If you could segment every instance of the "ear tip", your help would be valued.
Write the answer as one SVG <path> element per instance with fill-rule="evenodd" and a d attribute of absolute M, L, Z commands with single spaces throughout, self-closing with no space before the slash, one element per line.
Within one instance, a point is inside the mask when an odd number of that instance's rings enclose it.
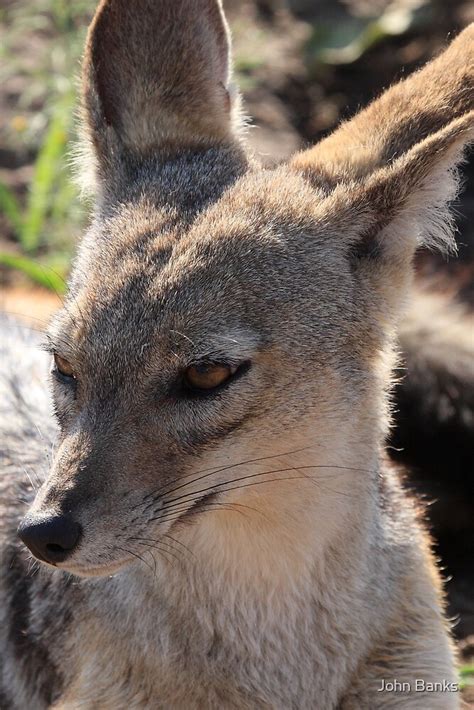
<path fill-rule="evenodd" d="M 82 78 L 82 101 L 92 142 L 105 145 L 108 141 L 106 128 L 110 125 L 125 148 L 139 155 L 160 150 L 160 145 L 186 146 L 186 141 L 194 147 L 232 141 L 238 110 L 231 85 L 230 36 L 221 0 L 101 0 L 89 30 L 84 56 Z"/>

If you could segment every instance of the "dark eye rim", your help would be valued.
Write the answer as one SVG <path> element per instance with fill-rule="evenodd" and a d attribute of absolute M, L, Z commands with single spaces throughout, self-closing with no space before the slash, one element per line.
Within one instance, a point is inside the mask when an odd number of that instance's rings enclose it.
<path fill-rule="evenodd" d="M 77 382 L 75 377 L 66 375 L 62 373 L 55 367 L 51 370 L 53 375 L 60 383 L 75 387 Z"/>
<path fill-rule="evenodd" d="M 51 372 L 56 379 L 60 382 L 64 384 L 71 385 L 75 386 L 77 383 L 77 379 L 73 374 L 69 375 L 61 371 L 57 363 L 56 354 L 53 354 L 53 364 Z"/>
<path fill-rule="evenodd" d="M 245 360 L 238 364 L 220 361 L 201 361 L 191 364 L 190 367 L 195 366 L 209 366 L 236 367 L 235 372 L 231 374 L 226 380 L 212 388 L 200 388 L 193 386 L 187 382 L 184 371 L 180 379 L 179 387 L 181 395 L 187 398 L 201 399 L 205 398 L 212 397 L 226 389 L 247 373 L 250 369 L 252 364 L 250 360 Z"/>

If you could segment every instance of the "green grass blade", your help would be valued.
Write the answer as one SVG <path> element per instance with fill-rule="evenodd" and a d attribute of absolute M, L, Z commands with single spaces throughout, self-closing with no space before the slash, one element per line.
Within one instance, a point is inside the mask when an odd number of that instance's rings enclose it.
<path fill-rule="evenodd" d="M 57 179 L 65 149 L 67 137 L 67 127 L 69 111 L 63 110 L 57 110 L 50 123 L 43 145 L 38 154 L 35 164 L 34 172 L 27 203 L 25 220 L 20 235 L 20 241 L 24 251 L 34 251 L 39 245 L 41 236 L 49 210 L 54 186 Z"/>
<path fill-rule="evenodd" d="M 6 216 L 18 237 L 22 233 L 23 221 L 20 206 L 14 194 L 7 186 L 0 182 L 0 211 Z"/>
<path fill-rule="evenodd" d="M 460 668 L 459 673 L 460 682 L 459 684 L 461 691 L 468 687 L 474 686 L 474 664 L 466 664 Z"/>
<path fill-rule="evenodd" d="M 0 265 L 15 269 L 25 274 L 34 282 L 46 288 L 59 294 L 63 293 L 65 289 L 64 280 L 47 266 L 41 264 L 26 257 L 5 253 L 0 253 Z"/>

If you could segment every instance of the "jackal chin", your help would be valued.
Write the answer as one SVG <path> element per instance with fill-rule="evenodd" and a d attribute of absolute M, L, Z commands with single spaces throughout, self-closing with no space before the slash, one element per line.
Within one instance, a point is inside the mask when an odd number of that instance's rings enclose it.
<path fill-rule="evenodd" d="M 83 562 L 79 560 L 69 560 L 63 563 L 53 563 L 32 554 L 30 563 L 43 565 L 51 570 L 56 570 L 74 575 L 83 578 L 112 576 L 138 560 L 132 556 L 115 561 L 101 561 Z"/>

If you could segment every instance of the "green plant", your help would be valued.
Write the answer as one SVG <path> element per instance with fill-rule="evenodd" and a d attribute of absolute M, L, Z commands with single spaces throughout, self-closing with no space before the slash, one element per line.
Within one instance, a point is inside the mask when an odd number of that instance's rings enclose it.
<path fill-rule="evenodd" d="M 474 664 L 468 664 L 461 667 L 459 671 L 459 676 L 460 680 L 459 684 L 461 690 L 469 686 L 474 686 Z"/>
<path fill-rule="evenodd" d="M 406 34 L 416 26 L 423 23 L 430 14 L 430 9 L 427 5 L 427 0 L 414 0 L 406 6 L 396 2 L 389 3 L 383 13 L 377 16 L 361 17 L 354 16 L 347 12 L 333 22 L 329 23 L 318 22 L 313 28 L 313 32 L 308 44 L 308 48 L 310 63 L 314 68 L 320 65 L 341 65 L 354 63 L 367 52 L 380 42 L 388 38 Z"/>
<path fill-rule="evenodd" d="M 32 280 L 48 288 L 63 291 L 62 277 L 67 271 L 72 249 L 72 235 L 80 229 L 83 219 L 67 153 L 68 146 L 74 139 L 74 111 L 75 81 L 87 20 L 95 5 L 94 0 L 80 0 L 72 4 L 69 0 L 39 0 L 34 6 L 27 0 L 21 0 L 3 10 L 0 16 L 0 54 L 2 61 L 0 80 L 20 80 L 23 87 L 15 106 L 17 115 L 0 131 L 12 150 L 21 155 L 35 155 L 25 199 L 20 196 L 4 182 L 0 181 L 0 210 L 9 226 L 9 232 L 16 244 L 0 253 L 0 264 L 8 268 L 19 270 Z M 34 62 L 24 49 L 25 38 L 36 38 Z M 61 276 L 54 276 L 53 267 Z"/>
<path fill-rule="evenodd" d="M 29 277 L 34 282 L 46 288 L 54 291 L 59 294 L 64 292 L 65 288 L 65 283 L 63 277 L 49 267 L 29 258 L 12 254 L 4 253 L 0 253 L 0 264 L 7 267 L 13 268 L 20 271 Z"/>
<path fill-rule="evenodd" d="M 33 260 L 40 248 L 45 246 L 47 229 L 53 216 L 53 222 L 63 228 L 67 222 L 70 200 L 74 199 L 70 175 L 66 174 L 64 168 L 67 140 L 72 112 L 72 103 L 68 96 L 68 100 L 63 99 L 54 112 L 44 137 L 44 141 L 37 155 L 24 209 L 13 191 L 0 183 L 0 206 L 10 223 L 23 255 L 18 257 L 4 252 L 0 254 L 0 264 L 20 270 L 38 283 L 49 288 L 58 288 L 55 279 L 45 279 L 41 274 L 42 265 Z M 44 266 L 48 266 L 48 253 L 42 256 L 46 261 Z"/>
<path fill-rule="evenodd" d="M 24 214 L 21 206 L 13 191 L 0 183 L 0 206 L 11 222 L 18 240 L 22 248 L 26 253 L 35 251 L 39 247 L 42 234 L 56 189 L 61 190 L 62 179 L 61 170 L 64 157 L 67 137 L 69 116 L 68 107 L 61 106 L 54 114 L 46 133 L 43 144 L 39 151 L 35 162 L 33 177 L 29 187 L 29 191 Z"/>

